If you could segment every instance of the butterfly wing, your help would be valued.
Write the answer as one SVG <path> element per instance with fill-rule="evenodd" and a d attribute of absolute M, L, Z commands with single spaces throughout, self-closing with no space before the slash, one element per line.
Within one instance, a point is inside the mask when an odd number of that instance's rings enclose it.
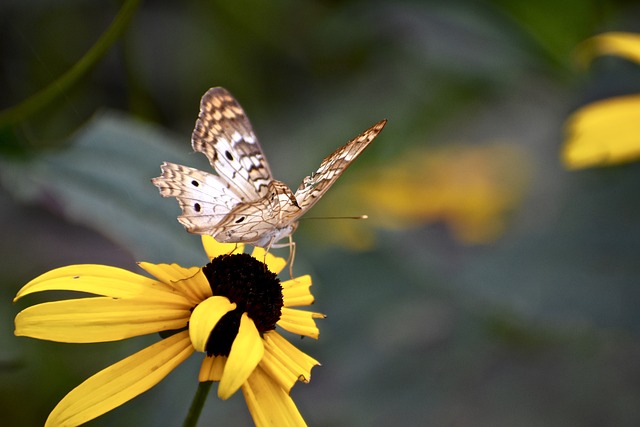
<path fill-rule="evenodd" d="M 380 121 L 350 141 L 323 160 L 319 168 L 312 175 L 305 177 L 294 195 L 301 210 L 296 214 L 296 218 L 300 216 L 314 205 L 321 197 L 333 184 L 344 171 L 352 162 L 371 142 L 381 131 L 388 120 L 385 119 Z"/>
<path fill-rule="evenodd" d="M 241 199 L 230 187 L 228 183 L 218 176 L 201 171 L 197 169 L 166 162 L 161 165 L 162 175 L 152 179 L 152 183 L 160 189 L 160 194 L 164 197 L 173 197 L 177 198 L 182 214 L 177 219 L 189 232 L 197 234 L 211 234 L 215 228 L 228 214 L 234 207 L 241 203 Z"/>
<path fill-rule="evenodd" d="M 253 201 L 268 194 L 268 185 L 272 180 L 272 174 L 261 147 L 249 121 L 242 107 L 226 89 L 219 87 L 208 89 L 201 99 L 199 118 L 196 123 L 192 136 L 192 146 L 195 151 L 205 154 L 215 171 L 230 184 L 230 189 L 238 195 L 241 201 L 246 202 Z"/>

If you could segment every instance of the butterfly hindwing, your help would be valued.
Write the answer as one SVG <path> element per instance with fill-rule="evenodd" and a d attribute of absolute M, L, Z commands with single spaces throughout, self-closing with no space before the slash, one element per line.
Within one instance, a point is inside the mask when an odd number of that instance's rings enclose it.
<path fill-rule="evenodd" d="M 161 165 L 162 172 L 161 176 L 152 180 L 153 184 L 158 187 L 162 196 L 176 198 L 183 213 L 178 219 L 190 233 L 207 234 L 202 232 L 213 227 L 225 218 L 233 207 L 241 203 L 241 199 L 230 188 L 229 184 L 218 176 L 192 168 L 167 162 Z"/>
<path fill-rule="evenodd" d="M 202 97 L 199 116 L 192 135 L 192 146 L 194 150 L 205 154 L 212 166 L 221 177 L 234 184 L 232 189 L 237 192 L 243 201 L 251 201 L 263 196 L 267 193 L 267 184 L 273 180 L 270 169 L 258 140 L 244 111 L 240 105 L 226 89 L 218 87 L 208 90 Z"/>
<path fill-rule="evenodd" d="M 219 242 L 242 242 L 251 243 L 257 246 L 265 247 L 286 236 L 295 229 L 294 219 L 301 209 L 296 205 L 294 193 L 283 183 L 274 179 L 268 186 L 269 191 L 266 196 L 251 203 L 242 203 L 235 207 L 218 225 L 212 234 Z"/>

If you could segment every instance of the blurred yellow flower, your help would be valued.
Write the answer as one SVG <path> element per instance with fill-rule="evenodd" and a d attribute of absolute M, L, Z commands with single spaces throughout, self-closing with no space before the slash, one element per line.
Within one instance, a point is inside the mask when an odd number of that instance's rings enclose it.
<path fill-rule="evenodd" d="M 297 381 L 309 382 L 311 370 L 318 362 L 295 347 L 274 329 L 276 324 L 292 333 L 317 338 L 319 333 L 314 320 L 324 315 L 290 308 L 309 305 L 315 300 L 309 291 L 311 277 L 303 276 L 280 283 L 276 276 L 287 262 L 257 247 L 252 256 L 242 253 L 243 245 L 220 244 L 207 235 L 201 239 L 211 263 L 203 268 L 186 268 L 173 264 L 140 263 L 140 267 L 157 279 L 153 279 L 118 268 L 100 265 L 73 265 L 52 270 L 27 283 L 18 293 L 15 300 L 33 293 L 50 290 L 76 291 L 100 295 L 38 304 L 22 310 L 15 318 L 15 335 L 69 343 L 87 343 L 113 341 L 146 334 L 162 332 L 170 336 L 97 373 L 67 394 L 54 409 L 46 422 L 47 426 L 78 425 L 93 419 L 121 405 L 157 384 L 172 370 L 196 351 L 206 353 L 199 374 L 199 382 L 218 381 L 218 397 L 225 400 L 241 388 L 256 426 L 306 425 L 288 393 Z"/>
<path fill-rule="evenodd" d="M 587 66 L 594 57 L 601 55 L 613 55 L 620 56 L 635 62 L 640 62 L 640 35 L 634 33 L 614 32 L 608 32 L 588 39 L 579 46 L 576 52 L 576 58 L 582 66 Z"/>
<path fill-rule="evenodd" d="M 566 136 L 561 159 L 567 168 L 572 169 L 618 164 L 638 159 L 640 155 L 640 95 L 627 95 L 591 103 L 577 110 L 567 121 L 565 129 Z M 578 60 L 585 65 L 596 55 L 617 55 L 635 62 L 640 62 L 640 35 L 625 33 L 606 33 L 587 40 L 577 50 Z"/>
<path fill-rule="evenodd" d="M 461 145 L 449 146 L 433 150 L 416 149 L 384 167 L 368 171 L 335 191 L 331 209 L 335 211 L 335 206 L 356 206 L 369 216 L 367 223 L 357 227 L 353 222 L 336 222 L 337 232 L 329 233 L 332 239 L 360 250 L 368 249 L 375 243 L 371 227 L 398 230 L 418 227 L 422 225 L 441 221 L 447 224 L 456 238 L 466 244 L 479 244 L 491 242 L 502 234 L 506 226 L 506 213 L 519 205 L 528 176 L 525 157 L 521 151 L 512 145 L 496 143 L 482 146 Z"/>

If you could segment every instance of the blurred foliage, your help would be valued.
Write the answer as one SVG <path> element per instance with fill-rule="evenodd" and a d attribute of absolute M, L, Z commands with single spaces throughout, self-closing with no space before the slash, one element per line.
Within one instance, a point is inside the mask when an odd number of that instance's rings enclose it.
<path fill-rule="evenodd" d="M 88 262 L 135 268 L 134 260 L 201 265 L 199 239 L 184 232 L 175 219 L 179 209 L 174 201 L 161 199 L 150 181 L 163 159 L 207 170 L 204 156 L 192 155 L 189 140 L 201 96 L 210 86 L 224 86 L 238 98 L 248 113 L 276 176 L 295 187 L 326 155 L 378 119 L 389 118 L 389 125 L 309 215 L 371 215 L 371 221 L 303 221 L 297 232 L 296 272 L 313 274 L 317 310 L 328 314 L 318 343 L 300 342 L 301 348 L 322 362 L 310 384 L 298 386 L 292 393 L 309 425 L 382 426 L 390 425 L 529 426 L 638 425 L 640 418 L 640 345 L 639 291 L 640 204 L 636 196 L 640 170 L 637 163 L 570 173 L 560 164 L 564 120 L 586 101 L 639 92 L 639 66 L 622 60 L 597 59 L 587 71 L 574 66 L 575 50 L 581 42 L 604 31 L 638 31 L 639 8 L 634 2 L 610 1 L 337 1 L 142 2 L 97 2 L 91 1 L 23 2 L 11 0 L 0 3 L 0 118 L 18 112 L 0 126 L 0 216 L 3 226 L 0 312 L 5 328 L 0 329 L 0 410 L 6 425 L 40 425 L 63 395 L 93 373 L 146 345 L 140 340 L 90 346 L 65 345 L 13 338 L 14 294 L 26 281 L 56 266 Z M 90 425 L 175 425 L 181 422 L 196 389 L 197 363 L 181 366 L 159 386 Z M 211 395 L 200 424 L 247 425 L 250 420 L 241 398 L 222 403 Z M 103 55 L 91 55 L 113 28 L 120 13 L 130 7 L 132 16 Z M 462 218 L 474 224 L 475 245 L 448 230 Z M 477 180 L 486 184 L 482 204 L 489 213 L 479 222 L 480 209 L 469 209 Z M 451 194 L 447 211 L 434 209 L 436 195 Z M 37 102 L 30 110 L 14 110 L 25 102 Z M 88 56 L 82 72 L 71 72 Z M 403 196 L 415 192 L 415 204 Z"/>
<path fill-rule="evenodd" d="M 334 191 L 331 197 L 335 204 L 316 211 L 319 215 L 331 216 L 330 209 L 336 204 L 349 211 L 364 210 L 372 219 L 367 223 L 354 224 L 343 221 L 335 225 L 338 235 L 327 236 L 323 232 L 314 237 L 317 243 L 328 238 L 335 244 L 343 244 L 359 250 L 371 249 L 374 244 L 373 227 L 393 230 L 414 229 L 429 223 L 441 222 L 447 225 L 457 240 L 464 244 L 481 244 L 493 242 L 505 233 L 508 215 L 520 206 L 528 179 L 528 164 L 518 146 L 506 143 L 491 143 L 470 145 L 454 144 L 432 150 L 416 149 L 408 150 L 402 157 L 379 167 L 362 172 L 352 179 L 350 185 L 343 185 Z"/>

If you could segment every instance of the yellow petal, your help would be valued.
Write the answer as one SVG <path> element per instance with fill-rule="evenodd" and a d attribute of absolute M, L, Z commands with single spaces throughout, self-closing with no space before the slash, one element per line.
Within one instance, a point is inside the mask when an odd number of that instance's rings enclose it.
<path fill-rule="evenodd" d="M 187 332 L 184 331 L 161 341 L 107 368 L 91 377 L 74 389 L 62 399 L 50 414 L 45 426 L 77 426 L 95 418 L 119 406 L 151 388 L 159 382 L 177 366 L 192 354 L 193 350 Z"/>
<path fill-rule="evenodd" d="M 208 281 L 202 272 L 202 268 L 196 267 L 185 268 L 175 264 L 155 264 L 140 262 L 139 266 L 162 282 L 169 285 L 174 290 L 186 296 L 194 305 L 205 299 L 211 295 L 211 288 Z"/>
<path fill-rule="evenodd" d="M 281 317 L 277 324 L 279 326 L 292 333 L 310 337 L 316 339 L 319 337 L 319 331 L 313 319 L 318 318 L 325 318 L 323 314 L 305 311 L 283 307 Z"/>
<path fill-rule="evenodd" d="M 582 65 L 586 65 L 594 56 L 601 55 L 617 55 L 640 64 L 640 35 L 634 33 L 614 32 L 609 32 L 588 39 L 579 46 L 576 52 L 577 58 Z"/>
<path fill-rule="evenodd" d="M 199 376 L 199 382 L 214 381 L 220 381 L 228 357 L 219 355 L 221 356 L 206 356 L 202 362 L 200 371 Z"/>
<path fill-rule="evenodd" d="M 226 297 L 218 296 L 213 296 L 200 303 L 194 310 L 189 321 L 189 334 L 195 349 L 202 352 L 205 351 L 207 342 L 212 331 L 220 319 L 227 313 L 235 309 L 237 305 L 229 301 Z"/>
<path fill-rule="evenodd" d="M 290 396 L 258 366 L 242 386 L 243 395 L 256 427 L 288 427 L 307 426 Z"/>
<path fill-rule="evenodd" d="M 156 332 L 185 328 L 189 319 L 191 306 L 180 300 L 163 304 L 156 302 L 148 302 L 143 299 L 118 299 L 99 297 L 52 302 L 35 305 L 20 312 L 15 319 L 15 335 L 68 343 L 83 343 L 113 341 Z"/>
<path fill-rule="evenodd" d="M 205 251 L 210 261 L 211 260 L 221 255 L 228 255 L 234 253 L 243 253 L 244 249 L 244 244 L 226 243 L 220 243 L 215 240 L 212 236 L 207 235 L 203 235 L 201 240 Z"/>
<path fill-rule="evenodd" d="M 221 399 L 225 400 L 231 396 L 246 380 L 256 367 L 262 358 L 264 353 L 264 346 L 259 333 L 253 321 L 249 318 L 247 314 L 243 313 L 241 319 L 238 333 L 232 345 L 230 352 L 218 389 L 218 395 Z"/>
<path fill-rule="evenodd" d="M 43 274 L 29 282 L 19 291 L 14 300 L 16 301 L 26 295 L 38 292 L 52 290 L 64 290 L 85 292 L 117 298 L 131 298 L 143 295 L 148 300 L 164 300 L 176 292 L 169 286 L 149 278 L 119 268 L 101 265 L 85 264 L 87 265 L 73 265 L 55 269 Z"/>
<path fill-rule="evenodd" d="M 168 264 L 164 263 L 156 264 L 145 262 L 139 262 L 138 265 L 150 274 L 162 282 L 173 287 L 175 283 L 179 282 L 186 278 L 193 276 L 199 269 L 198 267 L 191 267 L 189 268 L 183 267 L 177 264 Z"/>
<path fill-rule="evenodd" d="M 312 283 L 310 275 L 304 275 L 281 283 L 284 302 L 284 307 L 305 306 L 310 305 L 314 302 L 314 298 L 310 291 L 310 287 Z"/>
<path fill-rule="evenodd" d="M 309 382 L 312 368 L 320 363 L 300 350 L 275 331 L 271 331 L 264 334 L 263 338 L 265 347 L 265 352 L 262 360 L 259 365 L 288 393 L 293 385 L 298 381 Z"/>
<path fill-rule="evenodd" d="M 596 102 L 583 107 L 571 116 L 566 125 L 567 138 L 563 152 L 563 160 L 566 167 L 573 169 L 614 164 L 636 159 L 640 157 L 640 96 L 632 95 Z"/>
<path fill-rule="evenodd" d="M 285 266 L 287 262 L 284 258 L 278 257 L 270 253 L 267 253 L 265 249 L 260 247 L 254 247 L 252 255 L 257 260 L 266 264 L 268 269 L 274 273 L 279 274 Z M 267 254 L 265 258 L 265 253 Z"/>

